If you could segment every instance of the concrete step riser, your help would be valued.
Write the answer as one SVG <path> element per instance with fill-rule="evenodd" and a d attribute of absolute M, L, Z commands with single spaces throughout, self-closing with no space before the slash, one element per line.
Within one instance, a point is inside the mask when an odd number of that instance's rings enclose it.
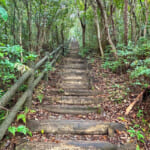
<path fill-rule="evenodd" d="M 45 142 L 47 143 L 33 142 L 28 142 L 22 143 L 19 145 L 17 145 L 16 150 L 134 150 L 136 149 L 134 144 L 128 144 L 119 146 L 114 144 L 108 143 L 110 142 L 93 141 L 76 141 L 78 140 L 70 141 L 62 141 L 62 139 L 60 143 Z"/>
<path fill-rule="evenodd" d="M 76 115 L 83 114 L 81 115 L 92 113 L 98 113 L 96 112 L 101 113 L 102 111 L 103 110 L 99 107 L 82 106 L 78 106 L 74 105 L 75 106 L 67 105 L 44 105 L 41 107 L 39 107 L 50 112 L 64 114 L 69 114 Z"/>
<path fill-rule="evenodd" d="M 116 128 L 119 132 L 120 131 L 126 130 L 125 129 L 124 125 L 116 123 L 104 122 L 97 121 L 77 120 L 44 120 L 38 121 L 32 120 L 27 123 L 27 126 L 31 131 L 36 132 L 41 132 L 41 129 L 43 129 L 45 133 L 62 134 L 67 134 L 84 135 L 105 135 L 114 134 L 111 132 L 115 132 Z"/>

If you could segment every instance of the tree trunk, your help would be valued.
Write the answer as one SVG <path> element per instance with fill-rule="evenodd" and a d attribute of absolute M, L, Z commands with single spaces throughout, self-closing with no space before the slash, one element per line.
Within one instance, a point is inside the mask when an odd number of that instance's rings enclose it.
<path fill-rule="evenodd" d="M 86 44 L 85 39 L 86 34 L 85 36 L 86 32 L 86 25 L 82 25 L 82 40 L 83 46 L 84 48 Z"/>
<path fill-rule="evenodd" d="M 57 24 L 55 29 L 57 30 L 55 30 L 56 34 L 56 38 L 57 44 L 58 46 L 60 44 L 59 39 L 58 29 Z"/>
<path fill-rule="evenodd" d="M 13 38 L 14 42 L 13 42 L 15 46 L 16 42 L 16 37 L 15 28 L 16 14 L 16 6 L 14 2 L 14 4 L 13 17 Z"/>
<path fill-rule="evenodd" d="M 128 44 L 128 0 L 124 0 L 124 42 L 127 47 Z"/>
<path fill-rule="evenodd" d="M 148 20 L 148 14 L 149 16 L 148 10 L 149 12 L 148 5 L 148 0 L 143 1 L 145 2 L 145 18 L 146 16 L 145 21 L 145 25 L 144 32 L 144 36 L 145 38 L 147 34 L 147 30 Z"/>
<path fill-rule="evenodd" d="M 117 39 L 116 34 L 117 36 L 116 29 L 113 16 L 113 12 L 115 11 L 115 7 L 113 5 L 113 1 L 111 0 L 110 12 L 111 18 L 112 30 L 113 40 L 115 45 L 117 45 Z"/>
<path fill-rule="evenodd" d="M 135 9 L 136 1 L 132 0 L 131 3 L 129 0 L 130 7 L 131 7 L 130 12 L 131 16 L 130 14 L 131 26 L 131 38 L 132 42 L 136 43 L 136 22 Z M 138 26 L 138 25 L 137 24 L 137 26 Z"/>
<path fill-rule="evenodd" d="M 80 21 L 82 29 L 82 44 L 84 48 L 86 45 L 86 40 L 85 42 L 86 38 L 85 40 L 86 34 L 86 18 L 87 4 L 87 0 L 84 0 L 84 15 L 81 19 L 80 13 L 79 15 L 79 11 L 78 14 Z"/>
<path fill-rule="evenodd" d="M 22 23 L 23 21 L 22 10 L 20 10 L 20 14 L 18 11 L 19 19 L 19 43 L 22 48 Z M 21 51 L 21 61 L 23 64 L 23 53 Z M 21 8 L 22 8 L 22 7 L 21 6 Z"/>
<path fill-rule="evenodd" d="M 31 40 L 32 35 L 32 31 L 31 27 L 32 29 L 31 24 L 32 26 L 31 21 L 31 9 L 32 9 L 31 5 L 31 1 L 25 0 L 26 7 L 27 11 L 28 21 L 27 19 L 28 31 L 28 36 L 29 40 L 28 38 L 29 46 L 28 50 L 31 52 L 32 50 L 32 38 Z"/>
<path fill-rule="evenodd" d="M 100 9 L 104 19 L 104 23 L 108 38 L 108 41 L 111 46 L 112 50 L 112 52 L 115 58 L 117 58 L 117 53 L 116 48 L 111 38 L 109 28 L 108 22 L 107 15 L 102 2 L 101 0 L 96 0 L 98 5 Z"/>
<path fill-rule="evenodd" d="M 61 27 L 61 36 L 63 46 L 64 44 L 64 39 L 65 41 L 64 37 L 64 33 L 63 32 L 64 28 L 64 24 L 62 22 Z M 63 56 L 64 54 L 64 46 L 63 48 Z"/>
<path fill-rule="evenodd" d="M 102 47 L 101 38 L 101 32 L 99 23 L 97 11 L 97 7 L 95 3 L 95 1 L 91 0 L 91 2 L 93 9 L 95 18 L 95 22 L 97 31 L 97 35 L 99 47 L 100 53 L 102 57 L 104 56 L 104 52 Z"/>

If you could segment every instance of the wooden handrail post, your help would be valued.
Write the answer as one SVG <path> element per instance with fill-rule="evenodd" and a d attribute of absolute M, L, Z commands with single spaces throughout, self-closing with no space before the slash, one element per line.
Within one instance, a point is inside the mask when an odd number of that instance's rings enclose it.
<path fill-rule="evenodd" d="M 33 68 L 32 73 L 29 79 L 28 80 L 28 88 L 30 92 L 27 98 L 25 105 L 26 107 L 30 108 L 32 104 L 32 97 L 34 85 L 33 82 L 34 84 L 34 77 L 35 71 Z"/>
<path fill-rule="evenodd" d="M 44 75 L 44 80 L 48 81 L 48 73 L 50 71 L 46 70 L 45 75 Z M 50 62 L 50 56 L 49 56 L 49 53 L 47 52 L 45 53 L 46 56 L 48 56 L 47 62 Z M 47 67 L 47 66 L 46 66 Z M 47 68 L 46 68 L 47 69 Z"/>

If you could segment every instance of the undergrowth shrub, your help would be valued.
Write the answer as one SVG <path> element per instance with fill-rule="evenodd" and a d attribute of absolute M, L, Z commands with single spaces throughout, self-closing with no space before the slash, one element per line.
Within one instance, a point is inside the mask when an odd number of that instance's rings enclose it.
<path fill-rule="evenodd" d="M 1 86 L 5 85 L 7 88 L 7 84 L 8 85 L 14 82 L 21 71 L 21 70 L 18 69 L 19 63 L 21 67 L 27 65 L 27 62 L 30 61 L 34 61 L 36 59 L 37 55 L 30 53 L 25 52 L 23 48 L 21 46 L 17 45 L 13 46 L 0 46 L 0 79 L 2 84 Z M 21 61 L 22 57 L 21 54 L 25 54 L 25 57 L 23 57 L 23 61 Z M 21 68 L 20 66 L 19 68 Z"/>
<path fill-rule="evenodd" d="M 130 74 L 130 78 L 135 79 L 141 80 L 139 81 L 145 84 L 145 83 L 149 82 L 150 76 L 150 40 L 147 39 L 143 37 L 141 37 L 137 42 L 136 46 L 133 42 L 129 41 L 128 45 L 126 46 L 123 44 L 118 44 L 117 47 L 118 59 L 116 60 L 111 57 L 112 55 L 109 53 L 106 54 L 105 59 L 103 65 L 104 68 L 107 68 L 111 70 L 116 73 L 123 73 L 127 72 Z"/>
<path fill-rule="evenodd" d="M 87 48 L 80 48 L 79 55 L 84 58 L 89 52 L 89 49 Z"/>

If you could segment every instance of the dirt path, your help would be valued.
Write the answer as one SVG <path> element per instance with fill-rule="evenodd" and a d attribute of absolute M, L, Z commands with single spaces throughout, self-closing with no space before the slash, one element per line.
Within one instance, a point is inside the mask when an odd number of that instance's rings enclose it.
<path fill-rule="evenodd" d="M 90 150 L 97 150 L 95 149 L 104 150 L 125 150 L 129 149 L 130 150 L 135 149 L 128 145 L 124 145 L 114 144 L 107 142 L 102 142 L 99 140 L 92 140 L 91 136 L 92 137 L 96 137 L 102 135 L 113 137 L 116 131 L 122 131 L 126 128 L 121 124 L 113 122 L 105 122 L 102 120 L 96 120 L 88 118 L 77 119 L 76 116 L 84 115 L 88 114 L 97 115 L 102 113 L 103 109 L 97 104 L 100 103 L 100 99 L 95 98 L 98 91 L 92 90 L 92 86 L 89 81 L 88 70 L 88 66 L 86 60 L 80 57 L 78 53 L 79 53 L 78 43 L 74 42 L 71 45 L 72 49 L 69 53 L 64 59 L 64 63 L 61 67 L 61 71 L 59 73 L 60 77 L 60 81 L 57 82 L 57 87 L 59 87 L 60 93 L 59 95 L 53 91 L 46 91 L 50 93 L 54 96 L 46 96 L 49 102 L 44 104 L 40 106 L 41 112 L 46 111 L 51 113 L 51 116 L 46 119 L 45 118 L 40 120 L 36 119 L 30 120 L 27 125 L 33 133 L 41 133 L 41 139 L 43 139 L 45 132 L 49 138 L 53 136 L 57 137 L 57 140 L 45 141 L 40 141 L 42 142 L 37 141 L 33 141 L 21 143 L 17 145 L 16 150 L 83 150 L 81 149 Z M 84 136 L 90 137 L 85 139 Z M 66 119 L 68 115 L 72 115 Z"/>

